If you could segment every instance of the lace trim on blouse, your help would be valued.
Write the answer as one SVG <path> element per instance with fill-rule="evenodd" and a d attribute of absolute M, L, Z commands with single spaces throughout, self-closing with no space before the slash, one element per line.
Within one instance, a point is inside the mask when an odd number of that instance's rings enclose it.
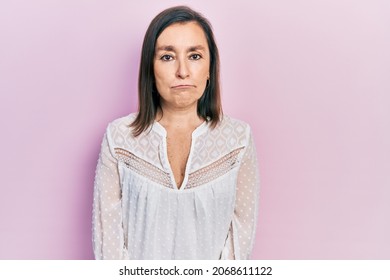
<path fill-rule="evenodd" d="M 238 161 L 238 156 L 241 151 L 245 147 L 241 147 L 232 151 L 226 155 L 214 162 L 194 172 L 189 174 L 188 182 L 186 187 L 187 189 L 196 187 L 210 182 L 225 174 L 235 167 L 235 166 Z"/>
<path fill-rule="evenodd" d="M 115 148 L 115 152 L 119 161 L 123 162 L 126 166 L 126 167 L 140 175 L 149 179 L 157 183 L 169 188 L 174 188 L 171 182 L 169 173 L 162 170 L 148 162 L 138 157 L 132 153 L 124 149 L 119 148 Z"/>
<path fill-rule="evenodd" d="M 245 147 L 241 147 L 234 150 L 212 163 L 196 171 L 189 174 L 187 185 L 184 187 L 187 189 L 197 187 L 210 182 L 225 174 L 235 167 L 238 160 L 238 155 Z M 169 188 L 174 188 L 171 181 L 169 173 L 162 170 L 148 162 L 138 157 L 132 153 L 122 148 L 115 148 L 115 152 L 118 160 L 124 163 L 126 167 L 140 175 L 145 177 L 157 183 Z"/>

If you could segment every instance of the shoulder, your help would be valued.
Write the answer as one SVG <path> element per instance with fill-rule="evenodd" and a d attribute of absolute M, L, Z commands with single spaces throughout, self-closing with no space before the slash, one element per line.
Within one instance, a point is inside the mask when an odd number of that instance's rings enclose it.
<path fill-rule="evenodd" d="M 131 114 L 115 119 L 108 124 L 107 129 L 107 134 L 111 135 L 119 131 L 126 133 L 131 130 L 130 126 L 131 124 L 134 120 L 137 114 L 138 113 L 131 113 Z"/>
<path fill-rule="evenodd" d="M 123 125 L 128 126 L 133 122 L 137 115 L 137 113 L 131 113 L 131 114 L 117 118 L 118 119 L 115 119 L 108 124 L 108 128 L 110 129 L 111 128 L 123 126 Z"/>
<path fill-rule="evenodd" d="M 239 137 L 249 137 L 250 132 L 250 128 L 249 124 L 241 120 L 232 117 L 228 115 L 223 115 L 223 116 L 220 123 L 219 124 L 216 128 L 221 130 L 224 134 L 228 133 L 231 135 L 235 135 Z"/>
<path fill-rule="evenodd" d="M 209 142 L 215 142 L 219 150 L 223 148 L 224 151 L 230 151 L 238 148 L 247 146 L 248 145 L 251 133 L 250 130 L 250 126 L 245 122 L 232 117 L 224 114 L 221 120 L 215 128 L 210 129 L 207 137 Z"/>
<path fill-rule="evenodd" d="M 228 115 L 223 115 L 221 122 L 221 124 L 225 124 L 233 126 L 249 128 L 249 124 L 243 121 L 232 117 Z"/>
<path fill-rule="evenodd" d="M 131 124 L 134 120 L 136 116 L 136 113 L 130 113 L 132 114 L 115 119 L 108 124 L 105 132 L 109 145 L 113 147 L 120 146 L 121 146 L 130 140 L 129 138 L 132 138 L 132 132 L 131 134 L 132 129 L 130 126 Z"/>
<path fill-rule="evenodd" d="M 241 120 L 236 119 L 225 115 L 223 120 L 221 122 L 222 129 L 225 130 L 225 135 L 227 134 L 226 131 L 228 131 L 229 135 L 227 143 L 234 141 L 235 138 L 237 142 L 237 147 L 242 148 L 241 158 L 246 154 L 252 155 L 255 154 L 255 150 L 252 132 L 251 128 L 249 124 Z"/>

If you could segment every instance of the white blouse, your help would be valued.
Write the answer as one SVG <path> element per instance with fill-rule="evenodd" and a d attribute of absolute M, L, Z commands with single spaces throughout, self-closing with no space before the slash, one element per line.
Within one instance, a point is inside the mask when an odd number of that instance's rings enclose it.
<path fill-rule="evenodd" d="M 249 126 L 243 122 L 236 120 L 225 115 L 219 125 L 213 130 L 206 121 L 192 132 L 192 141 L 183 182 L 179 189 L 176 185 L 167 155 L 166 130 L 156 121 L 147 132 L 133 138 L 129 124 L 136 118 L 134 113 L 110 123 L 103 139 L 95 176 L 93 211 L 93 246 L 96 259 L 245 259 L 249 258 L 254 242 L 258 205 L 259 179 L 255 148 Z"/>

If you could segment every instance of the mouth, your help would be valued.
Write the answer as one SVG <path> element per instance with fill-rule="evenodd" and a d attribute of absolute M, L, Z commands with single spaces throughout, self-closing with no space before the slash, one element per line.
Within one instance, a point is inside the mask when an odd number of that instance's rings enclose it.
<path fill-rule="evenodd" d="M 183 89 L 192 88 L 196 87 L 193 85 L 185 84 L 182 84 L 178 85 L 172 86 L 173 89 Z"/>

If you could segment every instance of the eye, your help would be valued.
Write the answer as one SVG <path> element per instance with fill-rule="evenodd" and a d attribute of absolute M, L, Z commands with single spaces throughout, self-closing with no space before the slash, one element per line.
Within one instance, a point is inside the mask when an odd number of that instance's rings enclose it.
<path fill-rule="evenodd" d="M 191 56 L 190 54 L 190 59 L 193 60 L 198 60 L 202 58 L 203 57 L 199 54 L 192 54 Z"/>
<path fill-rule="evenodd" d="M 160 59 L 164 61 L 169 61 L 173 59 L 174 58 L 170 55 L 167 54 L 162 56 L 161 57 Z"/>

